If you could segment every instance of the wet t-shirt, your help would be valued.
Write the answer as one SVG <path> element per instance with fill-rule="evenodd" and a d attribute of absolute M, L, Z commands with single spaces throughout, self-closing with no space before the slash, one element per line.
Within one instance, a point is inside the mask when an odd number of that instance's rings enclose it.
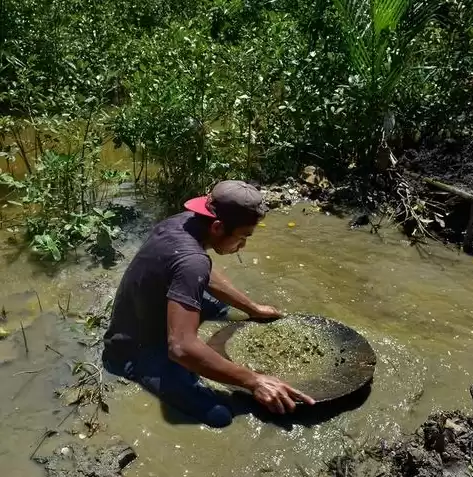
<path fill-rule="evenodd" d="M 167 300 L 172 300 L 200 311 L 204 291 L 207 287 L 210 279 L 211 261 L 202 245 L 203 224 L 199 217 L 191 212 L 185 212 L 169 218 L 156 225 L 151 234 L 132 260 L 123 276 L 115 297 L 110 326 L 104 337 L 106 350 L 117 357 L 131 358 L 139 347 L 148 346 L 167 346 Z"/>

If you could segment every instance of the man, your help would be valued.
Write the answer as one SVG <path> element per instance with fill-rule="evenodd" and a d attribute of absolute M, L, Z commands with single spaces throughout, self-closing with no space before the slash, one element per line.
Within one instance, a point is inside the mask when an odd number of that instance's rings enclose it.
<path fill-rule="evenodd" d="M 294 410 L 297 401 L 314 404 L 312 399 L 275 378 L 257 373 L 226 360 L 198 337 L 198 329 L 202 318 L 221 318 L 226 315 L 229 304 L 257 319 L 279 318 L 280 314 L 274 307 L 255 303 L 243 293 L 237 290 L 223 275 L 212 269 L 211 259 L 205 250 L 212 249 L 220 255 L 234 253 L 242 249 L 264 215 L 262 196 L 253 186 L 240 181 L 225 181 L 216 185 L 209 196 L 192 199 L 185 204 L 187 211 L 169 218 L 158 224 L 132 261 L 125 273 L 116 294 L 110 326 L 105 335 L 104 366 L 109 371 L 137 381 L 168 404 L 213 427 L 224 427 L 232 422 L 231 411 L 214 391 L 202 384 L 198 375 L 223 383 L 244 387 L 253 393 L 254 398 L 273 412 L 282 414 Z"/>

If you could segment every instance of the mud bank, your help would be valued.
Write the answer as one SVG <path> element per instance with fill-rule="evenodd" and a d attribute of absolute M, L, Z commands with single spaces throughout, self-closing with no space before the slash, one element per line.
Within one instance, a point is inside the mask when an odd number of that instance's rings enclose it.
<path fill-rule="evenodd" d="M 426 176 L 440 180 L 455 186 L 473 190 L 473 140 L 467 141 L 459 141 L 452 139 L 429 147 L 425 146 L 417 150 L 414 149 L 406 150 L 401 158 L 402 165 L 415 172 L 421 173 Z"/>
<path fill-rule="evenodd" d="M 57 448 L 52 455 L 44 457 L 35 457 L 35 461 L 44 466 L 47 477 L 113 477 L 121 475 L 123 469 L 136 459 L 136 454 L 132 448 L 125 443 L 121 442 L 104 447 L 96 448 L 92 446 L 86 446 L 75 443 L 71 443 Z"/>
<path fill-rule="evenodd" d="M 473 467 L 472 455 L 473 451 L 473 418 L 458 412 L 443 412 L 429 417 L 421 427 L 412 435 L 408 436 L 401 440 L 389 445 L 383 441 L 377 446 L 346 453 L 331 460 L 328 464 L 328 470 L 319 475 L 338 477 L 372 477 L 376 476 L 393 477 L 409 476 L 430 477 L 466 477 L 472 475 Z"/>
<path fill-rule="evenodd" d="M 261 187 L 268 207 L 287 213 L 291 206 L 300 202 L 305 202 L 305 214 L 322 213 L 346 218 L 351 227 L 368 226 L 373 234 L 383 228 L 395 225 L 415 244 L 431 239 L 439 240 L 445 244 L 455 244 L 469 254 L 473 253 L 473 142 L 458 142 L 451 140 L 429 147 L 408 150 L 398 159 L 369 174 L 354 171 L 346 176 L 341 182 L 333 183 L 328 180 L 324 171 L 316 166 L 307 166 L 298 179 L 288 178 L 285 183 Z"/>

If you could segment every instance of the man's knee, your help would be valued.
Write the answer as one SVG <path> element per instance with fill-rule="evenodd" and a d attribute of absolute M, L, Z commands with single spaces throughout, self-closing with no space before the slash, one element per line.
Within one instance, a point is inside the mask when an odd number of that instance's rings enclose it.
<path fill-rule="evenodd" d="M 223 398 L 199 381 L 197 376 L 189 373 L 189 377 L 185 379 L 173 380 L 171 383 L 168 379 L 162 380 L 160 398 L 168 404 L 178 409 L 182 412 L 211 427 L 220 428 L 225 427 L 231 424 L 233 419 L 233 415 Z"/>
<path fill-rule="evenodd" d="M 230 425 L 233 421 L 233 417 L 230 409 L 223 405 L 219 404 L 213 407 L 207 414 L 203 420 L 203 422 L 211 427 L 220 428 L 226 427 Z"/>

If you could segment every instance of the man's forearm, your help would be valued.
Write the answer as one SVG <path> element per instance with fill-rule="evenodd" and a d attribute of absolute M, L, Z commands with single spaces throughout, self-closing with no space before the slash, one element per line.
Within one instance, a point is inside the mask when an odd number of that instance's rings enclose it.
<path fill-rule="evenodd" d="M 212 295 L 219 300 L 250 315 L 256 311 L 256 304 L 244 293 L 235 288 L 228 279 L 222 273 L 215 270 L 212 270 L 210 278 L 210 282 L 208 288 Z"/>
<path fill-rule="evenodd" d="M 170 349 L 170 358 L 191 371 L 218 382 L 239 386 L 251 390 L 254 385 L 257 374 L 247 368 L 239 366 L 224 358 L 214 350 L 197 337 L 190 342 L 172 346 Z"/>

